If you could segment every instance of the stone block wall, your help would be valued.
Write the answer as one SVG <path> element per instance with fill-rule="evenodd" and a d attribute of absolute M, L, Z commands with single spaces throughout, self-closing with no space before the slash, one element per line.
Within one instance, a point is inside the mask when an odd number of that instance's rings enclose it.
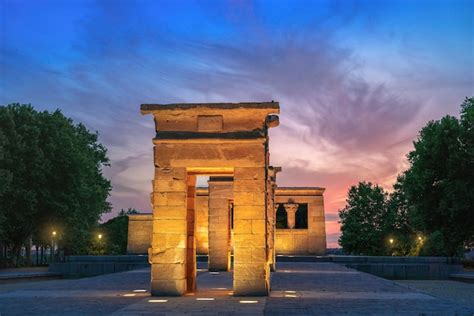
<path fill-rule="evenodd" d="M 152 219 L 153 217 L 151 213 L 147 214 L 138 214 L 128 215 L 128 235 L 127 254 L 148 254 L 148 248 L 150 247 L 153 224 Z"/>
<path fill-rule="evenodd" d="M 287 203 L 289 199 L 295 203 L 308 203 L 308 229 L 276 229 L 275 244 L 276 254 L 299 255 L 324 255 L 326 250 L 326 241 L 325 226 L 323 189 L 317 188 L 278 188 L 276 192 L 275 199 L 275 203 Z M 208 188 L 197 188 L 196 201 L 196 209 L 195 213 L 196 219 L 196 248 L 197 254 L 207 255 L 209 250 L 208 227 L 209 211 Z M 129 223 L 129 239 L 128 252 L 131 254 L 140 254 L 145 253 L 150 244 L 150 239 L 152 227 L 151 222 L 151 214 L 146 215 L 131 215 Z M 231 245 L 234 240 L 231 234 Z"/>
<path fill-rule="evenodd" d="M 284 187 L 276 189 L 275 204 L 285 204 L 289 203 L 294 204 L 303 203 L 308 205 L 308 229 L 276 229 L 276 235 L 275 246 L 277 254 L 300 255 L 323 255 L 326 251 L 326 239 L 325 224 L 323 188 L 313 187 Z"/>

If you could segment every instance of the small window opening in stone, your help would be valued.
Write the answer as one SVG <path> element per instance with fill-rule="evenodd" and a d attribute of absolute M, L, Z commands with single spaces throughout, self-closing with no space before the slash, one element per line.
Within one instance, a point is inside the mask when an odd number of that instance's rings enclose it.
<path fill-rule="evenodd" d="M 298 203 L 298 208 L 295 214 L 295 229 L 307 229 L 308 227 L 308 204 L 304 203 L 300 203 L 299 205 Z"/>
<path fill-rule="evenodd" d="M 276 216 L 276 228 L 279 229 L 284 229 L 288 228 L 287 218 L 287 214 L 286 212 L 283 204 L 279 204 L 277 209 Z"/>

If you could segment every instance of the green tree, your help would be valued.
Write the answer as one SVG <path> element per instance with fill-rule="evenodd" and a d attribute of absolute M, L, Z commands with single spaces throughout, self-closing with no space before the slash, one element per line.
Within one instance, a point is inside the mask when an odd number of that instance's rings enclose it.
<path fill-rule="evenodd" d="M 390 234 L 394 241 L 391 245 L 392 254 L 399 256 L 415 256 L 419 255 L 420 247 L 423 243 L 423 239 L 418 239 L 422 235 L 414 229 L 410 220 L 408 203 L 401 184 L 403 181 L 403 175 L 398 177 L 397 181 L 393 187 L 394 191 L 390 194 L 388 202 L 388 208 L 387 225 L 391 226 L 390 229 Z"/>
<path fill-rule="evenodd" d="M 424 232 L 428 236 L 426 248 L 433 249 L 429 254 L 426 250 L 422 253 L 433 255 L 456 255 L 461 253 L 462 246 L 473 240 L 474 232 L 474 98 L 467 98 L 461 106 L 461 118 L 446 116 L 437 121 L 431 121 L 423 128 L 414 144 L 415 149 L 407 155 L 411 167 L 404 173 L 403 178 L 400 182 L 409 207 L 409 217 L 416 229 Z M 433 243 L 428 240 L 430 236 L 439 241 L 437 245 L 428 246 Z M 442 252 L 439 248 L 440 244 L 444 247 Z"/>
<path fill-rule="evenodd" d="M 12 175 L 8 170 L 4 169 L 0 166 L 0 200 L 2 195 L 6 192 L 11 184 Z M 5 240 L 5 224 L 6 218 L 5 209 L 0 207 L 0 241 Z M 6 142 L 6 138 L 0 130 L 0 161 L 3 161 L 5 149 L 4 149 Z"/>
<path fill-rule="evenodd" d="M 390 250 L 387 246 L 389 235 L 392 230 L 391 217 L 388 206 L 388 195 L 383 188 L 368 182 L 360 182 L 357 186 L 353 186 L 349 189 L 345 207 L 339 211 L 339 216 L 341 220 L 341 235 L 339 239 L 340 244 L 346 252 L 359 255 L 382 255 L 387 254 Z"/>
<path fill-rule="evenodd" d="M 122 209 L 119 214 L 115 217 L 100 225 L 100 231 L 103 232 L 105 240 L 105 252 L 110 255 L 122 255 L 127 253 L 128 231 L 128 215 L 135 214 L 139 213 L 134 209 L 130 208 L 126 211 Z"/>
<path fill-rule="evenodd" d="M 3 136 L 2 152 L 0 166 L 10 175 L 11 179 L 6 187 L 0 196 L 0 208 L 4 218 L 3 231 L 4 243 L 10 246 L 13 253 L 13 261 L 15 265 L 22 246 L 32 234 L 35 228 L 35 222 L 37 210 L 38 193 L 46 183 L 43 170 L 45 160 L 41 146 L 39 114 L 30 106 L 11 105 L 7 107 L 0 107 L 0 132 Z"/>
<path fill-rule="evenodd" d="M 111 209 L 107 200 L 111 187 L 110 182 L 103 176 L 102 169 L 109 164 L 105 147 L 99 143 L 97 133 L 91 133 L 81 124 L 75 124 L 58 110 L 51 112 L 38 112 L 30 105 L 12 104 L 0 107 L 0 135 L 3 135 L 2 154 L 0 158 L 0 166 L 11 175 L 9 184 L 0 196 L 0 213 L 5 215 L 4 231 L 4 242 L 10 245 L 14 252 L 18 255 L 22 245 L 27 243 L 31 238 L 43 244 L 50 244 L 52 230 L 59 231 L 60 241 L 66 253 L 84 253 L 87 249 L 91 229 L 95 228 L 101 215 Z"/>

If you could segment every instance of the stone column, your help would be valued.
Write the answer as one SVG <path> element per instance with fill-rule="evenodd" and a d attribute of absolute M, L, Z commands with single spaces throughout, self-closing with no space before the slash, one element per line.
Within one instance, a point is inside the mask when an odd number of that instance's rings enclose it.
<path fill-rule="evenodd" d="M 309 232 L 308 240 L 308 249 L 311 254 L 322 255 L 326 254 L 326 235 L 325 224 L 324 203 L 324 199 L 323 195 L 324 189 L 322 189 L 320 195 L 314 197 L 308 205 L 308 234 Z"/>
<path fill-rule="evenodd" d="M 196 262 L 196 223 L 195 219 L 196 197 L 196 175 L 191 175 L 193 176 L 187 175 L 187 211 L 186 215 L 187 219 L 187 248 L 186 269 L 186 273 L 187 285 L 186 292 L 195 292 L 196 288 L 197 265 Z"/>
<path fill-rule="evenodd" d="M 233 286 L 234 295 L 239 296 L 252 296 L 267 295 L 269 288 L 269 279 L 270 273 L 267 261 L 266 218 L 266 167 L 261 167 L 249 168 L 235 168 L 234 173 L 234 278 Z"/>
<path fill-rule="evenodd" d="M 153 230 L 151 248 L 149 252 L 151 267 L 151 294 L 157 296 L 177 296 L 182 295 L 186 292 L 187 286 L 186 280 L 187 276 L 186 268 L 187 256 L 187 179 L 186 168 L 173 168 L 169 167 L 161 168 L 157 167 L 155 170 L 155 176 L 153 182 L 153 191 L 152 195 L 153 205 Z"/>
<path fill-rule="evenodd" d="M 209 184 L 209 193 L 208 197 L 209 213 L 208 217 L 209 221 L 208 235 L 209 247 L 208 259 L 209 271 L 229 271 L 231 263 L 231 242 L 230 237 L 231 233 L 230 224 L 230 201 L 233 195 L 233 189 L 232 177 L 210 177 Z"/>
<path fill-rule="evenodd" d="M 287 219 L 288 227 L 289 229 L 293 229 L 295 226 L 295 214 L 298 208 L 298 204 L 292 203 L 288 203 L 283 205 L 287 214 Z"/>

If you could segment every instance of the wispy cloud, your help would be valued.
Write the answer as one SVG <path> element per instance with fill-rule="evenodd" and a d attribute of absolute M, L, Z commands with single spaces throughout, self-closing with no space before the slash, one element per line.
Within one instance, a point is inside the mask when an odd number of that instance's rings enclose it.
<path fill-rule="evenodd" d="M 474 79 L 464 68 L 473 66 L 452 60 L 447 68 L 429 56 L 423 44 L 415 45 L 410 33 L 390 28 L 384 21 L 387 10 L 378 6 L 367 6 L 359 2 L 331 2 L 313 6 L 307 5 L 284 6 L 276 2 L 272 8 L 259 2 L 201 3 L 188 11 L 179 3 L 162 1 L 158 9 L 150 1 L 137 6 L 123 1 L 110 6 L 107 2 L 90 3 L 72 14 L 62 38 L 57 38 L 58 52 L 42 46 L 37 50 L 19 44 L 14 36 L 3 36 L 0 52 L 0 103 L 29 102 L 42 108 L 52 109 L 59 107 L 68 115 L 100 133 L 100 140 L 108 147 L 112 165 L 106 172 L 114 186 L 111 198 L 115 211 L 130 207 L 149 211 L 149 194 L 153 172 L 151 139 L 154 133 L 152 119 L 139 115 L 139 104 L 155 102 L 281 101 L 280 127 L 271 130 L 271 163 L 284 169 L 278 176 L 279 186 L 312 185 L 326 187 L 325 200 L 329 246 L 335 246 L 339 229 L 336 213 L 344 204 L 348 187 L 362 180 L 374 181 L 389 187 L 398 173 L 406 167 L 405 156 L 418 130 L 427 120 L 454 110 L 465 95 L 473 93 Z M 36 15 L 18 17 L 28 11 L 14 11 L 18 20 L 34 19 Z M 39 35 L 51 42 L 51 30 L 47 29 Z M 4 24 L 19 27 L 11 17 Z M 60 27 L 51 16 L 50 27 Z M 65 6 L 62 10 L 67 13 L 74 7 Z M 49 26 L 36 23 L 40 29 Z"/>

